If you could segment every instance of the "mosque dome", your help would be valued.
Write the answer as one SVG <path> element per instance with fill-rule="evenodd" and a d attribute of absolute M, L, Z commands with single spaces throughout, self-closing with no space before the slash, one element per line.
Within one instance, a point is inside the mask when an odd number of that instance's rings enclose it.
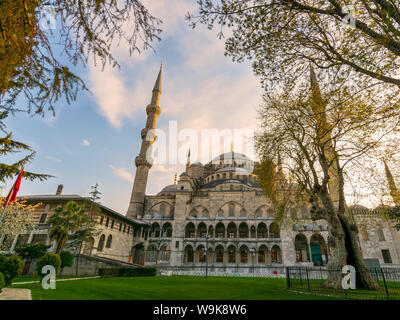
<path fill-rule="evenodd" d="M 165 187 L 160 191 L 162 192 L 173 192 L 177 191 L 177 185 L 173 184 L 172 184 L 170 185 L 169 185 Z"/>

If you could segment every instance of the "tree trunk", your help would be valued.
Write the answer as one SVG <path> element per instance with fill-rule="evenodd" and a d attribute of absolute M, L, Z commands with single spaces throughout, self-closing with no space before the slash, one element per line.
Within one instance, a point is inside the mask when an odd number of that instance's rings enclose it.
<path fill-rule="evenodd" d="M 63 249 L 66 242 L 67 241 L 63 239 L 59 241 L 57 246 L 56 253 L 56 254 L 60 254 L 62 250 Z"/>
<path fill-rule="evenodd" d="M 346 262 L 350 265 L 354 266 L 356 270 L 356 285 L 357 289 L 375 290 L 379 290 L 379 287 L 371 275 L 365 264 L 358 241 L 358 229 L 356 225 L 350 222 L 350 219 L 344 215 L 338 214 L 343 229 L 345 233 L 346 242 L 347 258 Z"/>
<path fill-rule="evenodd" d="M 328 238 L 329 260 L 327 266 L 328 272 L 328 276 L 324 286 L 331 288 L 338 289 L 342 289 L 342 283 L 341 285 L 342 277 L 341 270 L 344 265 L 346 265 L 347 253 L 345 242 L 345 233 L 342 227 L 341 223 L 339 219 L 335 213 L 329 214 L 327 219 L 328 225 Z"/>

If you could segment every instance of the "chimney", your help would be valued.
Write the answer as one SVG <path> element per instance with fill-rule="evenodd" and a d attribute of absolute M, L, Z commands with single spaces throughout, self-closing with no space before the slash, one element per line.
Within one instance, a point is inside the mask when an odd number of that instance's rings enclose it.
<path fill-rule="evenodd" d="M 61 184 L 59 185 L 58 185 L 56 193 L 56 195 L 61 195 L 63 189 L 63 185 Z"/>

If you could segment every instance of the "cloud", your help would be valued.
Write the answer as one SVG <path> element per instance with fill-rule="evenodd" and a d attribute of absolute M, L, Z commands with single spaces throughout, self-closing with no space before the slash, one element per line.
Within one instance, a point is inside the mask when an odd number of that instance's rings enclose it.
<path fill-rule="evenodd" d="M 127 169 L 121 168 L 117 168 L 111 165 L 108 166 L 112 169 L 112 170 L 114 174 L 115 175 L 119 178 L 126 181 L 131 182 L 133 182 L 133 176 L 129 170 Z"/>
<path fill-rule="evenodd" d="M 87 146 L 88 148 L 91 144 L 88 140 L 84 139 L 81 143 L 82 146 Z"/>
<path fill-rule="evenodd" d="M 60 163 L 64 161 L 63 160 L 50 156 L 45 156 L 45 158 L 54 162 Z"/>

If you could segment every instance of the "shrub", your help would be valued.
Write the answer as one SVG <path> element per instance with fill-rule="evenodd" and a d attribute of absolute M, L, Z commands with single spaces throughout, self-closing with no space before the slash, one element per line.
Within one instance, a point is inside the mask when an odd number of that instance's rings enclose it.
<path fill-rule="evenodd" d="M 26 261 L 30 262 L 40 258 L 44 255 L 51 246 L 43 243 L 36 243 L 34 244 L 28 244 L 21 246 L 20 246 L 15 249 L 16 253 L 25 261 Z"/>
<path fill-rule="evenodd" d="M 156 276 L 158 270 L 154 267 L 132 268 L 126 267 L 122 267 L 120 268 L 100 268 L 99 271 L 99 276 L 104 277 L 129 277 L 150 276 Z"/>
<path fill-rule="evenodd" d="M 74 261 L 74 257 L 72 253 L 68 251 L 63 251 L 60 253 L 61 263 L 61 269 L 62 271 L 64 267 L 72 267 Z"/>
<path fill-rule="evenodd" d="M 5 283 L 5 282 L 3 274 L 0 272 L 0 292 L 1 294 L 3 287 L 4 289 Z"/>
<path fill-rule="evenodd" d="M 2 259 L 3 262 L 1 263 L 0 267 L 0 271 L 3 275 L 4 276 L 5 286 L 9 286 L 11 285 L 13 280 L 17 275 L 21 275 L 23 270 L 24 264 L 20 257 L 17 255 L 13 255 L 6 259 Z"/>
<path fill-rule="evenodd" d="M 55 267 L 56 274 L 59 270 L 61 265 L 61 259 L 59 255 L 57 254 L 52 253 L 48 253 L 38 260 L 36 268 L 38 274 L 41 279 L 47 274 L 42 274 L 42 268 L 47 265 L 51 265 Z"/>
<path fill-rule="evenodd" d="M 8 258 L 4 255 L 0 255 L 0 268 L 1 266 L 7 259 Z"/>

